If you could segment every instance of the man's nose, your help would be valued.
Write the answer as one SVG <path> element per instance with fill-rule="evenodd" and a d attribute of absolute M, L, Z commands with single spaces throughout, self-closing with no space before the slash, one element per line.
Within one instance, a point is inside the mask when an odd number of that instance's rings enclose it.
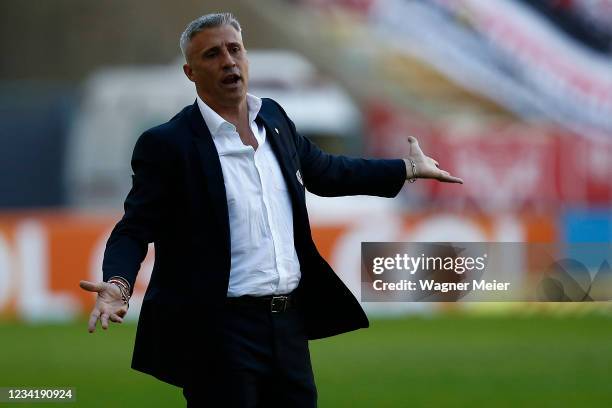
<path fill-rule="evenodd" d="M 223 49 L 221 58 L 223 68 L 224 67 L 232 67 L 236 66 L 236 63 L 234 59 L 228 50 L 224 50 Z"/>

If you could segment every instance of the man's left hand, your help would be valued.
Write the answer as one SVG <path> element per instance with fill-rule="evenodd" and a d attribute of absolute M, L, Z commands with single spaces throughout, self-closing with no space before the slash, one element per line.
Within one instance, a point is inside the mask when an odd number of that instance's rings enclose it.
<path fill-rule="evenodd" d="M 453 176 L 448 172 L 439 168 L 439 163 L 435 160 L 425 155 L 421 149 L 416 138 L 412 136 L 408 136 L 408 141 L 410 148 L 409 154 L 407 159 L 403 159 L 406 165 L 407 179 L 421 178 L 430 179 L 435 179 L 442 182 L 455 183 L 463 184 L 463 179 Z M 413 167 L 411 161 L 415 164 L 415 170 L 416 174 L 413 174 Z"/>

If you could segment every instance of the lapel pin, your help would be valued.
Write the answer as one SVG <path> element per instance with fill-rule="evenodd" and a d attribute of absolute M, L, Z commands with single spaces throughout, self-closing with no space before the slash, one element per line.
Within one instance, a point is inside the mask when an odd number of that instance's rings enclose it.
<path fill-rule="evenodd" d="M 303 182 L 301 174 L 299 168 L 296 173 L 296 177 L 300 184 L 303 186 Z"/>
<path fill-rule="evenodd" d="M 274 128 L 275 132 L 278 134 L 279 134 L 279 130 L 276 128 Z"/>

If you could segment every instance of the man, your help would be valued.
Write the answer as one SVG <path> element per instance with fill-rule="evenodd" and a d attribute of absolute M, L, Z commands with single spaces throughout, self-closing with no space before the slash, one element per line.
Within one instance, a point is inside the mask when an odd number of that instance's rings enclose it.
<path fill-rule="evenodd" d="M 99 293 L 89 323 L 89 331 L 94 332 L 98 319 L 106 330 L 110 321 L 121 323 L 148 243 L 155 242 L 155 264 L 141 309 L 132 367 L 183 388 L 188 406 L 235 407 L 259 406 L 316 407 L 316 394 L 307 341 L 369 326 L 361 306 L 319 254 L 312 240 L 305 202 L 305 189 L 322 196 L 367 194 L 389 197 L 396 196 L 407 178 L 432 178 L 447 182 L 463 182 L 438 168 L 436 162 L 422 153 L 415 138 L 409 138 L 410 154 L 406 160 L 367 160 L 328 155 L 297 133 L 295 126 L 276 102 L 247 94 L 249 71 L 239 23 L 230 13 L 204 15 L 188 25 L 179 42 L 185 58 L 184 73 L 196 85 L 196 103 L 185 108 L 170 121 L 145 132 L 137 141 L 132 158 L 133 186 L 125 202 L 125 215 L 114 229 L 107 244 L 103 265 L 104 282 L 80 282 L 83 289 Z"/>

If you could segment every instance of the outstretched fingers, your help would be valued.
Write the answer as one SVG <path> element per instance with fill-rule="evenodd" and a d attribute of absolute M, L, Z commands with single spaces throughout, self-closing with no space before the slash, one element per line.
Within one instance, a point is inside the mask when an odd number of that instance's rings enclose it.
<path fill-rule="evenodd" d="M 85 290 L 98 293 L 96 303 L 90 315 L 88 323 L 88 330 L 91 334 L 95 331 L 98 320 L 100 321 L 102 329 L 107 330 L 109 326 L 109 321 L 116 323 L 122 323 L 128 309 L 128 305 L 120 305 L 120 294 L 116 293 L 121 291 L 113 285 L 103 282 L 80 281 L 79 286 Z"/>
<path fill-rule="evenodd" d="M 417 140 L 414 136 L 408 136 L 407 140 L 410 146 L 410 152 L 409 157 L 417 163 L 417 173 L 420 178 L 432 178 L 444 182 L 463 184 L 463 180 L 461 178 L 450 175 L 450 173 L 441 169 L 438 161 L 425 155 L 422 151 Z"/>
<path fill-rule="evenodd" d="M 442 170 L 441 169 L 440 174 L 440 176 L 436 178 L 440 181 L 452 183 L 456 183 L 463 184 L 463 180 L 460 178 L 450 175 L 450 173 L 446 171 Z"/>
<path fill-rule="evenodd" d="M 95 331 L 98 319 L 100 320 L 102 329 L 107 330 L 109 326 L 109 321 L 116 323 L 123 323 L 123 318 L 127 312 L 125 309 L 121 309 L 115 313 L 110 313 L 106 311 L 102 311 L 97 308 L 92 311 L 88 323 L 88 330 L 91 334 Z"/>

